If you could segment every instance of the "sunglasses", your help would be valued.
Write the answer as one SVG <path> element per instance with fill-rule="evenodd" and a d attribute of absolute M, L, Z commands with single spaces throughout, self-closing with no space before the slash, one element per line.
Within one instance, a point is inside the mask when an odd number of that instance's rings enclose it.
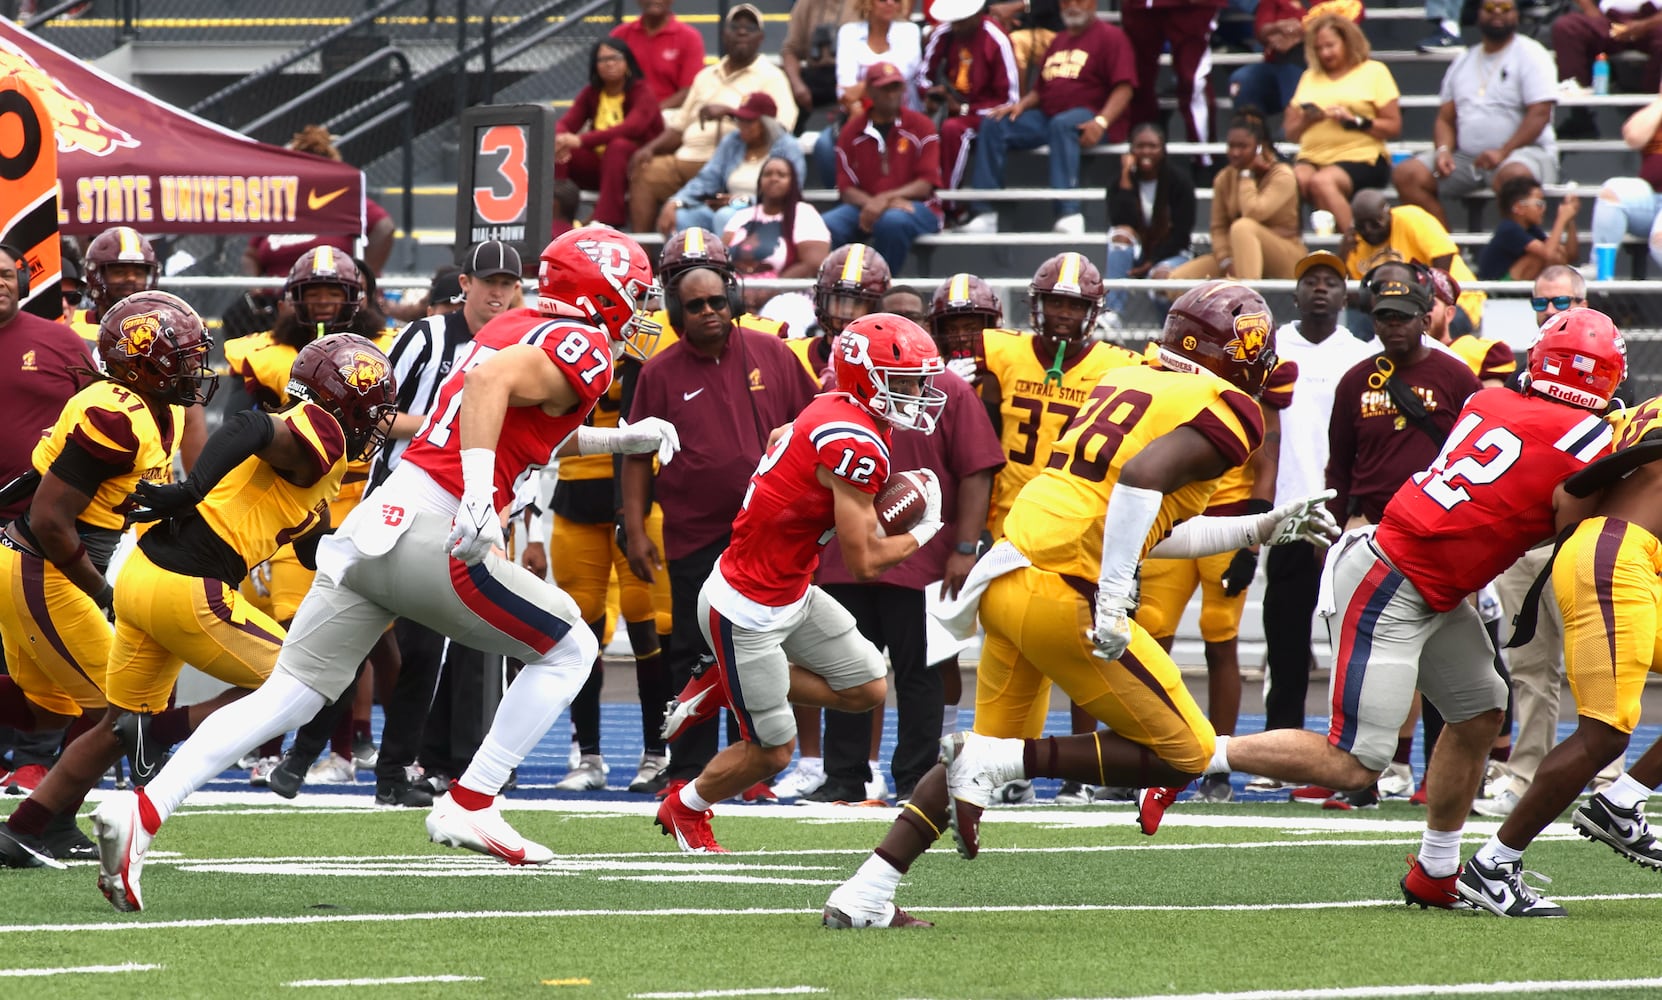
<path fill-rule="evenodd" d="M 63 290 L 62 295 L 63 301 L 66 306 L 73 307 L 79 306 L 83 300 L 83 293 L 77 290 Z"/>
<path fill-rule="evenodd" d="M 1510 3 L 1485 3 L 1481 5 L 1481 9 L 1484 13 L 1499 14 L 1503 14 L 1512 12 L 1516 9 L 1514 5 Z"/>
<path fill-rule="evenodd" d="M 683 312 L 688 316 L 701 315 L 707 311 L 725 311 L 731 306 L 726 293 L 718 295 L 712 295 L 705 298 L 687 300 L 682 303 Z"/>
<path fill-rule="evenodd" d="M 1550 304 L 1555 310 L 1562 311 L 1570 309 L 1577 301 L 1574 297 L 1567 295 L 1561 295 L 1552 297 L 1532 297 L 1530 301 L 1534 311 L 1538 313 L 1545 312 Z"/>

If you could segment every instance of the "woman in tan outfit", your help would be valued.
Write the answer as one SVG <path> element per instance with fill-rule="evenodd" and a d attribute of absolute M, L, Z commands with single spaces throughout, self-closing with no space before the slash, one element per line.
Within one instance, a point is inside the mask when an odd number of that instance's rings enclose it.
<path fill-rule="evenodd" d="M 1170 274 L 1173 279 L 1209 279 L 1224 277 L 1245 280 L 1292 277 L 1295 264 L 1307 254 L 1301 237 L 1299 191 L 1293 167 L 1278 158 L 1262 118 L 1243 114 L 1232 119 L 1226 136 L 1228 164 L 1215 178 L 1211 214 L 1211 252 L 1181 265 Z"/>

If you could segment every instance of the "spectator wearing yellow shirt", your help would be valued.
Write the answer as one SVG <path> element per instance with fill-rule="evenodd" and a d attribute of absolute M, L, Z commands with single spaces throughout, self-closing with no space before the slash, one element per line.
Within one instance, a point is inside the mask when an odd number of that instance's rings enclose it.
<path fill-rule="evenodd" d="M 1444 270 L 1461 285 L 1477 280 L 1471 269 L 1461 256 L 1446 228 L 1424 209 L 1410 205 L 1393 208 L 1382 192 L 1370 189 L 1356 193 L 1351 202 L 1353 224 L 1345 234 L 1341 247 L 1350 277 L 1359 280 L 1383 254 Z M 1457 338 L 1480 327 L 1485 294 L 1478 291 L 1465 291 L 1458 296 L 1459 309 L 1450 322 L 1450 336 Z M 1353 322 L 1351 330 L 1371 333 L 1371 325 L 1362 331 Z"/>
<path fill-rule="evenodd" d="M 1305 43 L 1308 64 L 1283 118 L 1287 137 L 1300 143 L 1295 171 L 1301 196 L 1315 209 L 1332 212 L 1338 232 L 1346 231 L 1351 220 L 1350 199 L 1359 190 L 1386 187 L 1392 172 L 1385 142 L 1401 135 L 1402 125 L 1398 86 L 1387 66 L 1370 58 L 1371 50 L 1359 27 L 1349 18 L 1325 14 L 1306 24 Z"/>

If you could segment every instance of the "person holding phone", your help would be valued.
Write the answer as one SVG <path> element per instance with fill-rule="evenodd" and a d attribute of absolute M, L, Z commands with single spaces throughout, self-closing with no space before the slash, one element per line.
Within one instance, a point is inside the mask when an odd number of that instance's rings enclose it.
<path fill-rule="evenodd" d="M 1392 173 L 1385 142 L 1400 136 L 1402 125 L 1398 87 L 1388 67 L 1370 58 L 1370 46 L 1357 24 L 1344 16 L 1324 15 L 1306 23 L 1305 42 L 1308 66 L 1284 115 L 1286 137 L 1300 143 L 1295 168 L 1299 192 L 1312 208 L 1333 213 L 1337 232 L 1347 230 L 1351 220 L 1349 201 L 1357 189 L 1385 187 Z"/>
<path fill-rule="evenodd" d="M 1214 179 L 1211 222 L 1211 252 L 1177 267 L 1170 275 L 1174 279 L 1227 277 L 1247 281 L 1263 278 L 1292 278 L 1296 264 L 1308 254 L 1300 235 L 1298 187 L 1292 168 L 1278 157 L 1262 117 L 1243 113 L 1231 120 L 1226 136 L 1227 167 Z"/>

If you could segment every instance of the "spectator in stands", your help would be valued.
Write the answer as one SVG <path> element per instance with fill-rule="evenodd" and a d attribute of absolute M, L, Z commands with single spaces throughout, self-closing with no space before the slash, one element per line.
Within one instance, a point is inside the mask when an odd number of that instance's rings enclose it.
<path fill-rule="evenodd" d="M 763 163 L 758 182 L 758 201 L 739 210 L 729 218 L 721 234 L 736 272 L 752 278 L 813 278 L 830 249 L 830 233 L 816 207 L 802 199 L 800 181 L 801 160 L 775 156 Z M 758 309 L 774 293 L 761 289 L 746 289 L 747 303 Z M 806 293 L 790 293 L 805 297 Z"/>
<path fill-rule="evenodd" d="M 1209 142 L 1212 138 L 1211 34 L 1226 0 L 1121 0 L 1121 25 L 1134 50 L 1136 79 L 1145 83 L 1134 90 L 1129 111 L 1131 123 L 1165 120 L 1159 107 L 1157 81 L 1161 53 L 1169 49 L 1178 109 L 1192 142 Z"/>
<path fill-rule="evenodd" d="M 650 233 L 664 201 L 687 182 L 711 158 L 733 112 L 751 93 L 764 92 L 774 99 L 779 122 L 787 131 L 796 125 L 797 108 L 784 73 L 768 59 L 759 58 L 764 37 L 760 12 L 752 4 L 742 3 L 728 9 L 721 39 L 726 56 L 696 75 L 678 114 L 667 121 L 665 131 L 631 157 L 629 190 L 631 230 Z"/>
<path fill-rule="evenodd" d="M 660 210 L 657 229 L 664 237 L 694 226 L 721 233 L 731 216 L 756 202 L 762 166 L 770 157 L 787 159 L 799 174 L 805 167 L 799 140 L 778 122 L 776 102 L 765 92 L 755 92 L 731 112 L 737 124 L 736 130 L 723 136 L 710 160 Z"/>
<path fill-rule="evenodd" d="M 361 257 L 375 274 L 380 275 L 391 253 L 396 227 L 389 213 L 372 199 L 365 198 L 365 231 L 361 233 L 267 235 L 252 238 L 243 255 L 243 272 L 248 275 L 286 278 L 294 263 L 309 249 L 324 244 L 334 246 L 346 254 Z M 293 136 L 286 148 L 341 162 L 342 158 L 333 137 L 323 125 L 305 125 Z M 361 239 L 366 243 L 362 253 L 357 252 L 356 243 Z"/>
<path fill-rule="evenodd" d="M 1439 197 L 1461 198 L 1488 185 L 1496 191 L 1513 176 L 1529 176 L 1542 185 L 1556 182 L 1559 175 L 1558 153 L 1551 121 L 1556 94 L 1551 57 L 1533 38 L 1517 36 L 1518 19 L 1517 0 L 1484 0 L 1478 18 L 1483 41 L 1460 54 L 1445 73 L 1439 92 L 1440 106 L 1433 128 L 1434 150 L 1398 164 L 1391 177 L 1403 202 L 1427 210 L 1446 228 L 1447 222 Z"/>
<path fill-rule="evenodd" d="M 922 60 L 922 41 L 919 27 L 908 20 L 910 0 L 856 0 L 859 19 L 842 25 L 838 30 L 836 49 L 836 81 L 839 110 L 828 128 L 821 130 L 814 147 L 814 161 L 822 183 L 829 187 L 837 184 L 836 144 L 843 127 L 869 104 L 867 76 L 871 67 L 881 61 L 896 66 L 908 82 L 916 76 Z M 918 95 L 908 92 L 903 95 L 908 107 L 916 110 L 922 107 Z"/>
<path fill-rule="evenodd" d="M 1471 332 L 1455 338 L 1450 331 L 1452 318 L 1459 312 L 1458 303 L 1461 292 L 1459 284 L 1444 270 L 1432 268 L 1430 272 L 1433 294 L 1433 302 L 1428 331 L 1428 336 L 1449 348 L 1471 368 L 1486 388 L 1503 386 L 1517 369 L 1516 359 L 1510 346 L 1503 340 L 1485 338 Z"/>
<path fill-rule="evenodd" d="M 555 178 L 573 180 L 583 189 L 599 192 L 591 222 L 620 228 L 627 224 L 626 192 L 629 163 L 636 151 L 664 131 L 660 108 L 630 49 L 617 39 L 601 39 L 591 49 L 589 80 L 555 128 Z"/>
<path fill-rule="evenodd" d="M 837 99 L 835 45 L 838 28 L 859 18 L 857 0 L 800 0 L 792 5 L 786 37 L 781 48 L 781 65 L 790 85 L 798 109 L 796 133 L 800 134 L 811 110 L 834 105 Z"/>
<path fill-rule="evenodd" d="M 1594 244 L 1619 244 L 1628 234 L 1648 241 L 1651 259 L 1662 267 L 1662 198 L 1657 195 L 1662 189 L 1662 96 L 1657 96 L 1627 119 L 1623 127 L 1623 139 L 1630 148 L 1639 151 L 1642 157 L 1639 176 L 1614 178 L 1605 182 L 1594 204 L 1592 220 L 1592 240 Z"/>
<path fill-rule="evenodd" d="M 1298 187 L 1293 168 L 1279 158 L 1262 118 L 1249 113 L 1235 116 L 1226 135 L 1227 166 L 1214 180 L 1211 216 L 1211 251 L 1174 269 L 1172 279 L 1206 279 L 1227 277 L 1250 281 L 1266 278 L 1291 278 L 1297 264 L 1307 253 L 1300 233 Z"/>
<path fill-rule="evenodd" d="M 1305 69 L 1305 6 L 1298 0 L 1259 0 L 1254 17 L 1254 33 L 1263 50 L 1264 61 L 1240 67 L 1231 74 L 1229 88 L 1233 106 L 1238 109 L 1256 107 L 1268 115 L 1279 113 L 1288 105 Z"/>
<path fill-rule="evenodd" d="M 1349 200 L 1357 190 L 1384 187 L 1392 174 L 1385 141 L 1399 137 L 1402 127 L 1398 87 L 1388 67 L 1370 57 L 1370 45 L 1355 22 L 1343 16 L 1325 15 L 1309 23 L 1305 43 L 1310 66 L 1304 73 L 1283 118 L 1287 138 L 1300 141 L 1296 170 L 1300 194 L 1315 208 L 1333 213 L 1336 231 L 1344 231 L 1350 224 Z"/>
<path fill-rule="evenodd" d="M 996 19 L 1011 40 L 1016 62 L 1021 92 L 1025 94 L 1032 86 L 1036 65 L 1043 57 L 1055 35 L 1064 29 L 1059 0 L 1010 0 L 1010 2 L 994 2 L 987 5 L 987 13 Z"/>
<path fill-rule="evenodd" d="M 1498 196 L 1501 219 L 1492 238 L 1479 255 L 1477 273 L 1479 280 L 1532 280 L 1545 267 L 1552 264 L 1573 264 L 1580 257 L 1576 218 L 1580 202 L 1573 193 L 1560 201 L 1550 233 L 1542 227 L 1547 203 L 1541 186 L 1528 177 L 1514 177 L 1503 184 Z"/>
<path fill-rule="evenodd" d="M 1576 9 L 1555 19 L 1550 29 L 1561 92 L 1582 96 L 1591 95 L 1592 71 L 1597 56 L 1614 54 L 1623 51 L 1638 51 L 1646 55 L 1641 82 L 1642 90 L 1655 92 L 1662 83 L 1662 15 L 1653 4 L 1624 0 L 1575 0 Z"/>
<path fill-rule="evenodd" d="M 1104 276 L 1110 279 L 1139 278 L 1165 279 L 1194 256 L 1191 247 L 1196 211 L 1195 191 L 1188 172 L 1167 159 L 1165 134 L 1157 123 L 1144 123 L 1132 128 L 1130 151 L 1122 155 L 1120 174 L 1107 190 L 1109 233 Z M 1126 290 L 1108 290 L 1102 320 L 1110 329 L 1119 328 L 1128 297 Z"/>
<path fill-rule="evenodd" d="M 982 14 L 981 0 L 937 0 L 931 11 L 932 16 L 947 22 L 933 31 L 925 48 L 917 82 L 930 115 L 940 115 L 941 158 L 944 186 L 955 189 L 961 187 L 967 177 L 973 141 L 985 115 L 993 109 L 1020 100 L 1019 78 L 1010 41 L 994 18 Z M 947 205 L 948 218 L 964 210 Z"/>
<path fill-rule="evenodd" d="M 1446 228 L 1425 209 L 1412 205 L 1403 205 L 1393 209 L 1382 192 L 1370 189 L 1358 192 L 1352 200 L 1353 225 L 1341 242 L 1341 252 L 1345 256 L 1350 277 L 1360 279 L 1387 250 L 1399 259 L 1445 270 L 1461 285 L 1476 280 Z M 1472 332 L 1480 326 L 1485 293 L 1465 290 L 1459 297 L 1460 311 L 1451 321 L 1451 334 L 1456 337 Z M 1365 322 L 1352 322 L 1355 331 L 1372 334 L 1371 325 Z"/>
<path fill-rule="evenodd" d="M 556 180 L 551 189 L 553 204 L 553 217 L 551 227 L 551 239 L 570 231 L 578 225 L 576 218 L 581 199 L 581 189 L 568 178 Z"/>
<path fill-rule="evenodd" d="M 901 271 L 913 241 L 920 235 L 940 231 L 941 208 L 933 193 L 940 183 L 940 144 L 932 122 L 925 115 L 902 106 L 908 79 L 896 64 L 879 61 L 868 68 L 864 83 L 870 107 L 845 124 L 837 143 L 839 204 L 824 214 L 834 247 L 858 241 L 869 242 L 886 261 L 892 274 Z"/>
<path fill-rule="evenodd" d="M 672 11 L 672 0 L 639 0 L 640 13 L 639 18 L 616 25 L 610 36 L 623 42 L 633 54 L 640 70 L 659 107 L 666 110 L 680 108 L 683 104 L 693 79 L 704 66 L 705 50 L 703 39 L 698 30 L 677 18 Z"/>
<path fill-rule="evenodd" d="M 1104 141 L 1124 141 L 1128 124 L 1123 117 L 1138 81 L 1129 41 L 1121 30 L 1098 20 L 1093 0 L 1062 0 L 1061 8 L 1065 29 L 1054 37 L 1044 57 L 1038 83 L 1016 103 L 995 108 L 986 115 L 975 146 L 970 187 L 985 190 L 1003 188 L 1007 152 L 1049 145 L 1049 183 L 1054 190 L 1078 187 L 1080 152 Z M 1069 198 L 1056 200 L 1054 232 L 1076 235 L 1085 231 L 1079 201 Z M 991 202 L 978 202 L 971 205 L 973 217 L 958 231 L 976 233 L 997 233 L 999 219 Z"/>

